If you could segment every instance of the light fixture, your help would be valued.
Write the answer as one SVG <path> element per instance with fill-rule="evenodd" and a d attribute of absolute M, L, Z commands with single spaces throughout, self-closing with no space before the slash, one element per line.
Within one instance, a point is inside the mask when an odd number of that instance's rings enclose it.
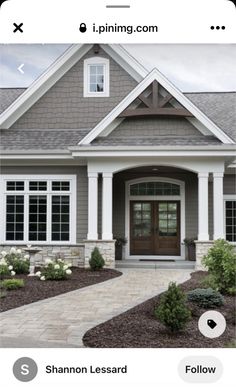
<path fill-rule="evenodd" d="M 158 168 L 152 168 L 152 171 L 158 171 Z"/>

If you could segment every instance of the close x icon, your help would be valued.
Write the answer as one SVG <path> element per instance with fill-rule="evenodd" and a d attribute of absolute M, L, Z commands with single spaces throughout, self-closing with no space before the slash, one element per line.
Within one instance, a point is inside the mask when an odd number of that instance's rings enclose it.
<path fill-rule="evenodd" d="M 23 33 L 23 28 L 22 30 L 23 24 L 24 23 L 16 24 L 18 23 L 13 23 L 13 26 L 16 28 L 12 31 L 15 33 L 18 32 Z"/>

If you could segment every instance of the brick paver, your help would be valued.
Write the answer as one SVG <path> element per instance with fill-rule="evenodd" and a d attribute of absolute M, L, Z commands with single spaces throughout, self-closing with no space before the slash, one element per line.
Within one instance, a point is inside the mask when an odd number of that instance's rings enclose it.
<path fill-rule="evenodd" d="M 105 321 L 166 290 L 167 286 L 170 281 L 183 282 L 190 277 L 190 270 L 121 269 L 123 276 L 95 285 L 80 289 L 38 302 L 1 313 L 0 332 L 0 347 L 31 347 L 65 347 L 70 346 L 83 347 L 82 338 L 86 331 L 95 326 Z"/>

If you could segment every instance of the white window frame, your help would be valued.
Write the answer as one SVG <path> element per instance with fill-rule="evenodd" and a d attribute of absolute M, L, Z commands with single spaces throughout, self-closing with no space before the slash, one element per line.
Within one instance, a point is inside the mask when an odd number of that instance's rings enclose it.
<path fill-rule="evenodd" d="M 0 206 L 0 218 L 4 221 L 0 223 L 0 243 L 7 245 L 20 245 L 24 244 L 39 245 L 65 245 L 76 244 L 76 221 L 77 185 L 77 180 L 76 175 L 14 175 L 4 175 L 0 176 L 0 201 L 3 205 Z M 51 198 L 56 195 L 61 196 L 66 195 L 70 195 L 70 225 L 69 229 L 70 241 L 53 241 L 51 238 L 51 214 L 52 210 L 51 205 Z M 38 195 L 47 196 L 47 241 L 29 241 L 28 237 L 29 221 L 29 195 Z M 24 196 L 24 240 L 20 241 L 6 241 L 6 197 L 9 195 L 17 195 Z M 6 181 L 25 181 L 25 187 L 24 191 L 6 191 Z M 66 191 L 56 191 L 52 190 L 52 181 L 70 181 L 70 190 Z M 29 181 L 47 181 L 47 190 L 45 191 L 29 190 Z"/>
<path fill-rule="evenodd" d="M 90 97 L 109 97 L 110 93 L 110 64 L 108 59 L 99 57 L 93 57 L 84 60 L 84 96 L 85 98 Z M 90 92 L 90 66 L 93 65 L 103 65 L 104 67 L 104 91 L 102 92 Z"/>
<path fill-rule="evenodd" d="M 224 230 L 225 240 L 227 240 L 226 237 L 226 202 L 229 201 L 236 201 L 236 194 L 231 194 L 233 195 L 224 195 Z M 231 244 L 235 246 L 236 246 L 236 242 L 227 241 Z"/>

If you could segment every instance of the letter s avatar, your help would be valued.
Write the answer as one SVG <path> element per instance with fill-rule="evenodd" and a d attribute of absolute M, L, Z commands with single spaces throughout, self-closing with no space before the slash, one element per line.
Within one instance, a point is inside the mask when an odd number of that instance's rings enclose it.
<path fill-rule="evenodd" d="M 28 375 L 29 373 L 29 366 L 27 364 L 23 364 L 21 367 L 21 374 L 24 375 Z"/>

